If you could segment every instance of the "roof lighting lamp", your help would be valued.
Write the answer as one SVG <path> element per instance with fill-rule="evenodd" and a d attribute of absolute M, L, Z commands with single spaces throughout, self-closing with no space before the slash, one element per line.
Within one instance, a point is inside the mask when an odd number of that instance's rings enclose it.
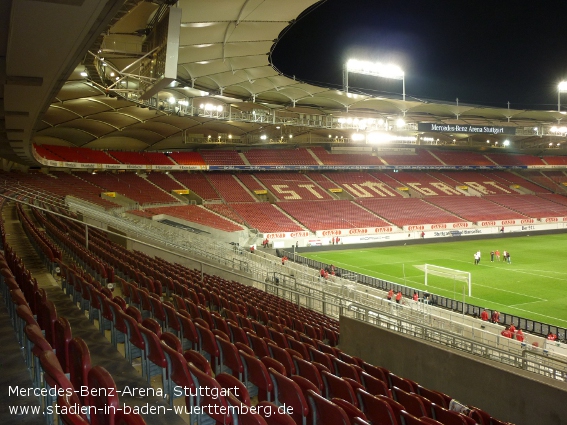
<path fill-rule="evenodd" d="M 385 78 L 402 80 L 403 90 L 403 99 L 405 102 L 405 73 L 398 65 L 377 63 L 366 61 L 362 61 L 354 59 L 349 59 L 344 66 L 343 79 L 343 89 L 349 96 L 348 89 L 348 74 L 349 72 Z"/>
<path fill-rule="evenodd" d="M 352 133 L 351 139 L 354 141 L 363 141 L 365 138 L 364 134 L 360 133 L 354 133 L 353 135 Z"/>
<path fill-rule="evenodd" d="M 560 105 L 560 94 L 563 92 L 567 92 L 567 81 L 561 81 L 558 85 L 557 90 L 558 88 L 558 112 L 561 112 Z"/>

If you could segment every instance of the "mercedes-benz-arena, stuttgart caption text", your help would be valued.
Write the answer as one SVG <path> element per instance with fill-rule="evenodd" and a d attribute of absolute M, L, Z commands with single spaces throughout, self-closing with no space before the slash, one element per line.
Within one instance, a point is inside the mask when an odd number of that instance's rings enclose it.
<path fill-rule="evenodd" d="M 123 414 L 136 413 L 143 415 L 165 414 L 167 412 L 173 412 L 180 415 L 188 414 L 193 415 L 237 415 L 250 413 L 268 417 L 281 412 L 290 415 L 294 412 L 292 407 L 284 404 L 277 407 L 277 411 L 271 406 L 247 406 L 242 403 L 237 406 L 213 404 L 220 397 L 226 397 L 230 394 L 239 399 L 239 391 L 238 387 L 228 388 L 214 388 L 203 386 L 193 389 L 176 385 L 173 389 L 173 397 L 189 397 L 193 402 L 188 406 L 184 404 L 171 407 L 152 403 L 133 405 L 121 404 L 117 406 L 107 406 L 103 408 L 78 404 L 73 404 L 66 406 L 60 406 L 56 404 L 45 407 L 45 411 L 39 406 L 25 406 L 9 405 L 9 413 L 16 415 L 38 414 L 57 415 L 76 414 L 87 416 L 94 414 L 114 414 L 121 411 Z M 27 397 L 25 396 L 49 397 L 55 400 L 61 396 L 71 397 L 74 393 L 81 398 L 86 399 L 90 396 L 103 397 L 110 397 L 117 396 L 138 398 L 142 399 L 149 396 L 164 398 L 165 394 L 162 388 L 126 387 L 120 391 L 114 388 L 90 388 L 84 385 L 77 390 L 60 388 L 38 388 L 14 386 L 8 386 L 8 396 Z"/>

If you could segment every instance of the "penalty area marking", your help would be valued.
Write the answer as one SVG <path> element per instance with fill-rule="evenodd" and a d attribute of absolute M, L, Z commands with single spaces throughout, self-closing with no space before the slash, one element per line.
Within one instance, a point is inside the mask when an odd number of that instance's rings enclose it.
<path fill-rule="evenodd" d="M 561 278 L 542 275 L 540 274 L 532 273 L 522 270 L 518 269 L 508 268 L 507 270 L 512 272 L 521 273 L 541 278 L 545 278 L 563 281 L 567 281 L 567 279 L 565 278 Z M 483 264 L 478 264 L 479 266 L 484 267 L 491 268 L 495 268 L 494 266 L 490 266 Z M 465 263 L 469 263 L 469 262 L 462 260 L 452 259 L 452 261 L 462 262 Z"/>
<path fill-rule="evenodd" d="M 512 291 L 485 285 L 480 284 L 473 281 L 472 282 L 472 286 L 489 288 L 493 290 L 510 293 L 515 295 L 519 295 L 528 298 L 538 300 L 533 302 L 547 301 L 549 300 L 545 299 Z M 425 266 L 423 265 L 415 265 L 413 266 L 419 269 L 419 270 L 424 271 Z M 480 298 L 478 298 L 478 299 L 486 301 L 490 301 Z M 450 279 L 450 276 L 446 278 Z"/>

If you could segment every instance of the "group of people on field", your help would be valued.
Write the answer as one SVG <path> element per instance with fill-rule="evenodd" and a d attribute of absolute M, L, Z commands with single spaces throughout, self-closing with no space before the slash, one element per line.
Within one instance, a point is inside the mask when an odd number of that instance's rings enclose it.
<path fill-rule="evenodd" d="M 490 253 L 491 262 L 498 261 L 503 261 L 509 264 L 511 264 L 511 259 L 510 252 L 505 250 L 502 254 L 502 258 L 500 252 L 497 248 L 496 250 L 492 250 Z M 474 264 L 477 265 L 480 263 L 481 257 L 481 252 L 479 249 L 474 255 Z"/>

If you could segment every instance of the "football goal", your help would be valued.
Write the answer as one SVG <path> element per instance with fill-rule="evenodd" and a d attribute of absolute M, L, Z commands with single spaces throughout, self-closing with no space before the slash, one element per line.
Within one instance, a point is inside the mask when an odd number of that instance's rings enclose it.
<path fill-rule="evenodd" d="M 468 286 L 468 297 L 472 296 L 471 273 L 469 272 L 428 264 L 424 264 L 425 280 L 425 285 L 428 286 L 428 277 L 429 275 L 447 278 L 454 281 L 465 282 Z"/>

